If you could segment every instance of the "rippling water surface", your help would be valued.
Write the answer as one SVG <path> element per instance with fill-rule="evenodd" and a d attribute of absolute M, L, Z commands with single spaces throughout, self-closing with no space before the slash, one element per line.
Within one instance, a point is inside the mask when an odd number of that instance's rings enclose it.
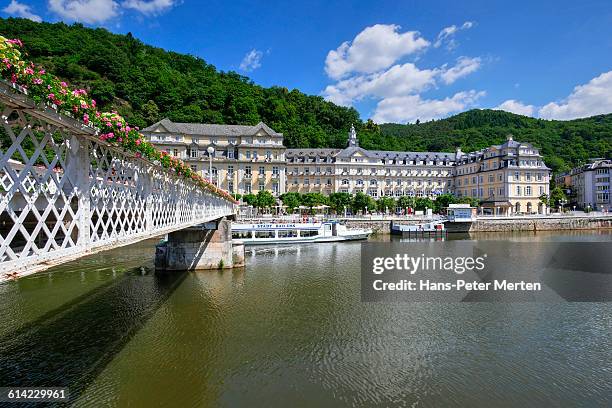
<path fill-rule="evenodd" d="M 432 304 L 360 302 L 360 243 L 345 243 L 259 248 L 248 254 L 247 269 L 157 276 L 151 272 L 155 241 L 149 241 L 92 256 L 8 284 L 0 285 L 0 385 L 68 386 L 76 406 L 343 406 L 608 406 L 612 388 L 612 305 L 605 303 L 502 304 L 480 303 Z M 576 233 L 572 234 L 504 235 L 490 234 L 471 237 L 478 239 L 521 240 L 612 241 L 610 233 Z"/>

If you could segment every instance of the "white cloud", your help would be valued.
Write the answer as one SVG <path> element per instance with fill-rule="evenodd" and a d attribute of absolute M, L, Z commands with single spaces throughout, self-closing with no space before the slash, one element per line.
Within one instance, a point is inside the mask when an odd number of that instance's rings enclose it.
<path fill-rule="evenodd" d="M 529 116 L 533 116 L 537 108 L 533 105 L 526 105 L 519 101 L 512 99 L 505 101 L 493 109 L 502 110 L 520 115 Z"/>
<path fill-rule="evenodd" d="M 441 75 L 442 80 L 447 84 L 451 84 L 458 79 L 467 75 L 474 72 L 480 68 L 481 64 L 481 59 L 477 57 L 475 58 L 463 57 L 459 57 L 456 65 L 449 69 L 444 69 Z"/>
<path fill-rule="evenodd" d="M 412 95 L 386 98 L 380 101 L 377 106 L 372 119 L 377 123 L 386 123 L 390 122 L 399 123 L 413 122 L 417 119 L 424 121 L 444 117 L 452 113 L 462 111 L 474 105 L 478 99 L 485 95 L 484 91 L 477 92 L 473 90 L 456 93 L 456 94 L 441 100 L 431 99 L 422 99 L 420 95 Z"/>
<path fill-rule="evenodd" d="M 177 4 L 177 0 L 153 0 L 149 1 L 139 0 L 127 0 L 122 3 L 123 8 L 133 9 L 138 11 L 146 15 L 154 15 L 165 12 Z"/>
<path fill-rule="evenodd" d="M 352 72 L 361 73 L 373 73 L 391 66 L 399 59 L 429 46 L 429 42 L 423 38 L 415 31 L 410 31 L 403 33 L 399 32 L 400 26 L 392 24 L 391 25 L 377 24 L 366 28 L 361 32 L 350 42 L 346 41 L 335 50 L 330 50 L 326 58 L 325 71 L 331 79 L 340 79 Z"/>
<path fill-rule="evenodd" d="M 255 49 L 250 50 L 244 57 L 239 66 L 240 70 L 247 72 L 250 72 L 260 67 L 261 65 L 261 60 L 263 56 L 263 52 L 259 51 Z"/>
<path fill-rule="evenodd" d="M 395 65 L 385 71 L 368 75 L 364 75 L 356 76 L 340 81 L 335 84 L 327 86 L 323 93 L 326 99 L 335 103 L 342 105 L 348 105 L 365 97 L 374 97 L 383 98 L 403 95 L 421 91 L 435 84 L 435 77 L 439 71 L 430 69 L 421 70 L 411 63 L 407 63 L 400 65 Z"/>
<path fill-rule="evenodd" d="M 608 71 L 590 80 L 587 84 L 576 86 L 571 94 L 565 99 L 558 103 L 552 102 L 542 107 L 539 111 L 539 117 L 547 119 L 555 119 L 566 120 L 608 113 L 612 112 L 612 71 Z"/>
<path fill-rule="evenodd" d="M 119 14 L 119 5 L 116 1 L 110 0 L 49 0 L 49 9 L 64 19 L 92 24 L 105 22 L 115 17 Z"/>
<path fill-rule="evenodd" d="M 34 14 L 32 11 L 31 6 L 24 4 L 20 3 L 16 0 L 12 0 L 9 5 L 5 7 L 2 11 L 8 14 L 13 16 L 25 18 L 37 22 L 41 22 L 42 18 L 38 15 Z"/>
<path fill-rule="evenodd" d="M 457 45 L 453 37 L 459 31 L 469 29 L 473 27 L 474 23 L 470 21 L 466 21 L 460 26 L 452 25 L 441 30 L 436 39 L 434 43 L 434 47 L 437 48 L 441 46 L 445 41 L 447 44 L 447 48 L 451 49 L 455 48 Z"/>

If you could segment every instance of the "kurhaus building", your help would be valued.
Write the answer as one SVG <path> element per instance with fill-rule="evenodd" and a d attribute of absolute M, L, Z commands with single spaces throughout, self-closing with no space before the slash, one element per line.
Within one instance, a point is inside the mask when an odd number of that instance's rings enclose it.
<path fill-rule="evenodd" d="M 245 194 L 267 189 L 277 196 L 287 191 L 304 193 L 317 192 L 328 194 L 335 192 L 364 193 L 374 197 L 388 196 L 393 197 L 409 196 L 434 198 L 444 192 L 481 199 L 483 211 L 493 214 L 529 213 L 545 213 L 546 209 L 538 198 L 543 194 L 548 194 L 550 171 L 545 165 L 539 152 L 530 144 L 513 141 L 510 136 L 504 144 L 492 146 L 476 152 L 464 153 L 459 149 L 455 152 L 412 152 L 374 151 L 361 148 L 354 127 L 349 131 L 348 146 L 344 149 L 286 149 L 283 145 L 283 136 L 262 123 L 251 126 L 177 123 L 165 119 L 141 131 L 145 136 L 161 150 L 185 160 L 196 171 L 208 178 L 209 160 L 212 156 L 212 179 L 215 184 L 231 192 Z"/>

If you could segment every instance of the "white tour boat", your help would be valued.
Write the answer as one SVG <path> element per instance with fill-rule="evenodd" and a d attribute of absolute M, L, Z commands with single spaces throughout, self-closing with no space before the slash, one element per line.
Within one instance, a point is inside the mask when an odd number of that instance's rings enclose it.
<path fill-rule="evenodd" d="M 350 229 L 342 225 L 335 221 L 323 221 L 325 222 L 302 223 L 264 223 L 246 224 L 232 223 L 232 240 L 240 241 L 246 245 L 273 244 L 283 244 L 319 242 L 330 242 L 367 239 L 372 232 L 372 229 Z"/>

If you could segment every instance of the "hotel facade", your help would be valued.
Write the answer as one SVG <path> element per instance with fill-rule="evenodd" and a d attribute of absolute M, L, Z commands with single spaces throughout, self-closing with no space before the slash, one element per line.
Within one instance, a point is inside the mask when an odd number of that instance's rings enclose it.
<path fill-rule="evenodd" d="M 212 167 L 212 181 L 221 188 L 243 195 L 267 189 L 277 196 L 287 192 L 317 192 L 328 195 L 335 192 L 364 193 L 376 198 L 384 196 L 398 198 L 402 196 L 427 197 L 434 198 L 444 192 L 481 199 L 483 212 L 492 214 L 545 213 L 547 209 L 538 198 L 543 194 L 549 194 L 550 169 L 546 167 L 538 150 L 530 144 L 514 141 L 510 136 L 504 144 L 491 146 L 476 152 L 464 153 L 459 149 L 455 152 L 406 152 L 366 150 L 360 147 L 355 129 L 351 126 L 347 147 L 343 149 L 322 149 L 318 148 L 288 149 L 283 146 L 283 136 L 261 122 L 254 126 L 177 123 L 164 119 L 141 131 L 157 148 L 182 159 L 203 176 L 210 179 L 209 168 Z"/>

